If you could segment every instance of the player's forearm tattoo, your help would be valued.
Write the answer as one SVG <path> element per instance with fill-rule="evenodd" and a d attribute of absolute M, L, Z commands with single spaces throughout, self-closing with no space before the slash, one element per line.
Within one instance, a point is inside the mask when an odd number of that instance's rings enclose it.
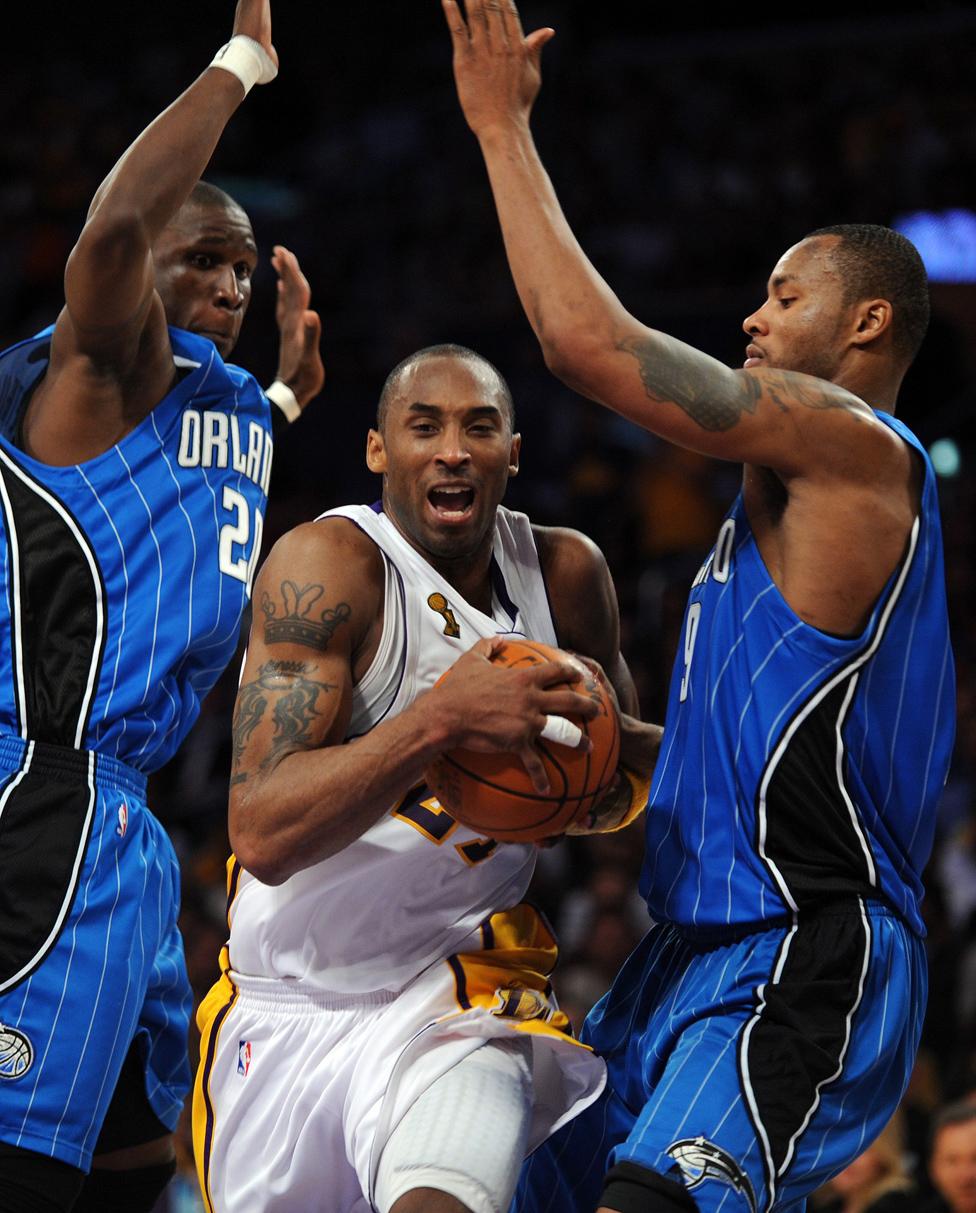
<path fill-rule="evenodd" d="M 233 770 L 231 786 L 246 781 L 246 773 L 238 770 L 249 738 L 264 717 L 271 698 L 275 697 L 272 719 L 274 728 L 273 739 L 268 753 L 260 764 L 262 771 L 271 768 L 286 754 L 309 747 L 311 722 L 320 714 L 316 706 L 320 694 L 336 690 L 338 685 L 305 677 L 309 666 L 301 662 L 270 661 L 261 666 L 257 678 L 241 687 L 238 696 L 233 725 Z"/>
<path fill-rule="evenodd" d="M 628 339 L 618 344 L 619 350 L 631 354 L 637 361 L 642 382 L 648 397 L 658 403 L 674 403 L 703 429 L 710 431 L 725 431 L 734 427 L 745 413 L 754 414 L 763 396 L 782 413 L 796 407 L 815 409 L 847 409 L 855 420 L 862 420 L 853 398 L 835 387 L 825 388 L 821 381 L 810 376 L 786 371 L 765 370 L 760 374 L 740 373 L 728 378 L 719 378 L 712 367 L 702 362 L 696 352 L 687 353 L 664 346 L 661 341 L 650 338 Z"/>
<path fill-rule="evenodd" d="M 640 376 L 647 395 L 657 403 L 674 403 L 703 429 L 710 431 L 725 431 L 735 427 L 744 412 L 755 413 L 763 388 L 756 378 L 749 376 L 718 382 L 714 370 L 702 361 L 697 352 L 688 354 L 663 347 L 661 341 L 649 337 L 628 339 L 618 344 L 618 349 L 630 354 L 637 360 Z"/>
<path fill-rule="evenodd" d="M 351 608 L 343 601 L 332 608 L 318 609 L 317 605 L 325 590 L 321 584 L 307 584 L 299 587 L 289 579 L 281 583 L 281 602 L 276 602 L 266 591 L 262 596 L 261 607 L 266 619 L 264 637 L 267 644 L 284 642 L 300 644 L 320 651 L 325 651 L 336 629 L 351 618 Z"/>
<path fill-rule="evenodd" d="M 276 701 L 273 713 L 274 735 L 268 754 L 262 763 L 262 769 L 268 769 L 290 753 L 310 748 L 311 744 L 310 730 L 313 720 L 321 715 L 316 706 L 320 694 L 336 690 L 338 685 L 307 678 L 303 674 L 309 668 L 301 663 L 268 663 L 276 668 L 270 676 L 278 681 L 278 689 L 284 692 Z"/>
<path fill-rule="evenodd" d="M 238 770 L 246 743 L 264 715 L 268 700 L 260 678 L 241 687 L 236 701 L 232 727 L 232 742 L 233 748 L 231 786 L 247 781 L 247 774 Z"/>

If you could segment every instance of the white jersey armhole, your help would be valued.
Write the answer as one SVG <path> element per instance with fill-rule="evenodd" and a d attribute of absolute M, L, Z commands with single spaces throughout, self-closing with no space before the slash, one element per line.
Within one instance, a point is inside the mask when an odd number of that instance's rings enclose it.
<path fill-rule="evenodd" d="M 377 651 L 368 669 L 353 689 L 353 709 L 347 736 L 351 738 L 361 735 L 373 727 L 387 714 L 395 699 L 403 677 L 406 655 L 405 596 L 402 580 L 399 573 L 381 547 L 385 575 L 382 633 Z"/>

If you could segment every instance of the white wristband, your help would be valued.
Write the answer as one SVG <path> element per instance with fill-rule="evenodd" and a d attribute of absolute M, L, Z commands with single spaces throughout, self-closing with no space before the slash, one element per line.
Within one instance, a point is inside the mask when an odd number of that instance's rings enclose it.
<path fill-rule="evenodd" d="M 280 379 L 276 379 L 265 391 L 265 395 L 280 409 L 289 423 L 295 422 L 301 414 L 302 410 L 292 389 Z"/>
<path fill-rule="evenodd" d="M 223 69 L 236 76 L 243 86 L 246 96 L 255 84 L 266 84 L 275 79 L 278 69 L 271 57 L 260 43 L 246 35 L 237 34 L 220 48 L 209 66 Z"/>

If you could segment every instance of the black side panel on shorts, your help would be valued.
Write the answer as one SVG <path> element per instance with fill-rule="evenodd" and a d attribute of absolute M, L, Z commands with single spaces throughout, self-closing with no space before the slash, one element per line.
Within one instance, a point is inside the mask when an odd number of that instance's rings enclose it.
<path fill-rule="evenodd" d="M 52 779 L 49 770 L 42 768 L 10 776 L 0 794 L 0 992 L 7 992 L 26 978 L 54 945 L 77 886 L 75 868 L 79 863 L 90 832 L 90 813 L 94 792 L 81 781 L 61 782 Z"/>
<path fill-rule="evenodd" d="M 96 649 L 102 642 L 98 629 L 102 586 L 77 535 L 72 532 L 66 508 L 54 504 L 11 466 L 7 456 L 0 465 L 0 471 L 10 509 L 6 519 L 10 561 L 17 561 L 19 628 L 15 624 L 14 660 L 22 675 L 25 700 L 18 705 L 26 717 L 26 736 L 65 746 L 76 746 L 79 718 L 90 711 L 90 681 Z"/>
<path fill-rule="evenodd" d="M 837 724 L 851 681 L 845 678 L 809 713 L 794 732 L 773 773 L 766 791 L 765 818 L 766 825 L 765 854 L 777 867 L 799 908 L 822 906 L 825 897 L 844 895 L 872 895 L 871 875 L 860 832 L 856 828 L 837 773 Z"/>
<path fill-rule="evenodd" d="M 780 972 L 763 989 L 763 1002 L 744 1035 L 740 1060 L 740 1076 L 745 1100 L 765 1148 L 771 1190 L 789 1163 L 793 1138 L 803 1129 L 819 1103 L 820 1088 L 840 1075 L 849 1040 L 852 1020 L 860 1001 L 871 940 L 869 922 L 857 900 L 808 918 L 787 935 L 777 968 Z"/>

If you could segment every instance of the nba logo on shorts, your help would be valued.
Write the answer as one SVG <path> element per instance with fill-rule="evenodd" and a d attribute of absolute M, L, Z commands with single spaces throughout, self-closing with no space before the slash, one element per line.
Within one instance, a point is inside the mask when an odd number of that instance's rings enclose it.
<path fill-rule="evenodd" d="M 123 801 L 119 806 L 117 811 L 118 815 L 118 824 L 116 830 L 117 836 L 124 838 L 127 830 L 128 818 L 128 811 L 127 804 Z"/>
<path fill-rule="evenodd" d="M 238 1062 L 237 1071 L 240 1076 L 245 1077 L 247 1076 L 251 1062 L 251 1043 L 245 1040 L 239 1041 Z"/>

